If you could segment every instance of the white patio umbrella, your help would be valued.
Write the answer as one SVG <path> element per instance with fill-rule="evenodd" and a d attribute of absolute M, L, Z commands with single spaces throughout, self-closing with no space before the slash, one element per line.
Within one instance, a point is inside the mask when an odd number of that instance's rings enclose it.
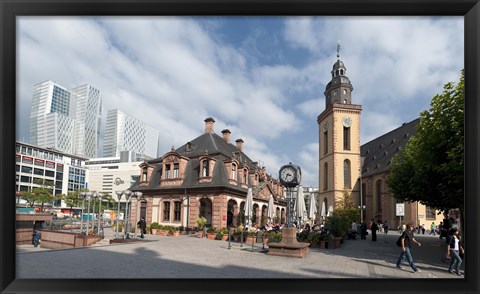
<path fill-rule="evenodd" d="M 245 224 L 250 226 L 251 222 L 252 211 L 253 207 L 253 193 L 251 188 L 248 188 L 246 199 L 246 202 L 244 208 L 244 214 L 246 219 Z"/>
<path fill-rule="evenodd" d="M 272 194 L 270 194 L 268 205 L 267 212 L 267 216 L 269 220 L 268 219 L 268 224 L 271 224 L 274 217 L 275 211 L 274 204 L 274 200 Z"/>
<path fill-rule="evenodd" d="M 321 214 L 322 220 L 324 220 L 326 215 L 326 210 L 325 203 L 323 200 L 322 203 Z"/>
<path fill-rule="evenodd" d="M 308 214 L 308 218 L 311 219 L 313 219 L 315 216 L 315 214 L 317 211 L 316 199 L 313 193 L 312 195 L 311 193 L 310 198 Z"/>
<path fill-rule="evenodd" d="M 305 201 L 304 198 L 302 185 L 301 187 L 299 184 L 298 189 L 297 196 L 295 206 L 296 213 L 296 217 L 299 221 L 299 227 L 301 224 L 301 222 L 304 217 L 304 216 L 306 213 Z"/>

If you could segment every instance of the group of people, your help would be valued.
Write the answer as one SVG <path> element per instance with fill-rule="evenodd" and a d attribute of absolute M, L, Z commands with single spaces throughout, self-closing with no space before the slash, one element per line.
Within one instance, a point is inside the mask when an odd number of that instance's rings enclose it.
<path fill-rule="evenodd" d="M 447 238 L 447 248 L 446 257 L 451 260 L 448 270 L 451 274 L 462 276 L 464 275 L 460 271 L 460 266 L 463 261 L 464 249 L 461 245 L 461 238 L 459 235 L 459 229 L 455 227 L 451 229 Z M 415 244 L 420 247 L 421 243 L 416 240 L 413 233 L 415 229 L 414 225 L 412 223 L 408 224 L 400 237 L 401 246 L 402 250 L 396 264 L 396 268 L 403 269 L 401 264 L 405 256 L 410 266 L 416 273 L 421 271 L 415 264 L 413 260 L 411 252 L 412 244 Z"/>

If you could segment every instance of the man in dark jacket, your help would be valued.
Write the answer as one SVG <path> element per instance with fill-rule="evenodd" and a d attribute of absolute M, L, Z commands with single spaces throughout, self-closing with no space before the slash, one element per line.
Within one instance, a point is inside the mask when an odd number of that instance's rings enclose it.
<path fill-rule="evenodd" d="M 141 230 L 141 236 L 139 236 L 143 239 L 144 238 L 144 234 L 146 229 L 146 220 L 145 222 L 144 218 L 140 218 L 142 219 L 138 222 L 138 226 Z"/>
<path fill-rule="evenodd" d="M 397 261 L 396 267 L 400 269 L 404 269 L 401 267 L 401 263 L 403 260 L 404 256 L 406 256 L 409 263 L 409 264 L 414 271 L 415 272 L 420 272 L 420 269 L 417 268 L 414 262 L 410 252 L 411 248 L 411 243 L 415 243 L 419 246 L 421 246 L 421 243 L 415 240 L 413 230 L 414 232 L 414 225 L 411 223 L 407 225 L 407 229 L 402 233 L 401 239 L 401 243 L 402 251 Z"/>
<path fill-rule="evenodd" d="M 374 220 L 373 218 L 372 220 L 371 229 L 372 237 L 372 241 L 376 241 L 377 237 L 376 234 L 379 228 L 377 224 Z"/>

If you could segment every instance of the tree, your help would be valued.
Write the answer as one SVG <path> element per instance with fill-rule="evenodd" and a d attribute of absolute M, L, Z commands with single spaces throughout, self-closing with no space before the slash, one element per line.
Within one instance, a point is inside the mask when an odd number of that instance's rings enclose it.
<path fill-rule="evenodd" d="M 73 213 L 73 207 L 78 207 L 82 205 L 82 199 L 79 198 L 81 192 L 85 192 L 89 190 L 82 188 L 68 193 L 64 198 L 65 204 L 66 202 L 67 207 L 69 207 L 71 212 Z"/>
<path fill-rule="evenodd" d="M 44 205 L 46 203 L 51 203 L 53 200 L 53 196 L 48 189 L 47 189 L 43 187 L 32 188 L 32 192 L 34 195 L 35 201 L 41 203 L 41 211 L 43 211 Z"/>
<path fill-rule="evenodd" d="M 35 203 L 36 199 L 34 194 L 32 192 L 28 191 L 23 191 L 25 192 L 22 192 L 21 198 L 25 200 L 30 207 L 33 207 Z"/>
<path fill-rule="evenodd" d="M 355 206 L 351 194 L 346 191 L 343 192 L 344 196 L 343 198 L 339 199 L 337 207 L 334 209 L 333 213 L 334 215 L 342 217 L 349 222 L 354 221 L 354 219 L 357 223 L 360 218 L 360 209 L 356 207 Z"/>
<path fill-rule="evenodd" d="M 463 224 L 464 207 L 464 71 L 462 70 L 459 83 L 455 86 L 453 82 L 445 83 L 443 93 L 432 97 L 431 109 L 421 112 L 416 134 L 411 137 L 404 150 L 400 151 L 393 159 L 390 173 L 387 179 L 387 184 L 394 197 L 401 200 L 413 202 L 417 201 L 428 206 L 445 212 L 453 208 L 459 208 Z"/>

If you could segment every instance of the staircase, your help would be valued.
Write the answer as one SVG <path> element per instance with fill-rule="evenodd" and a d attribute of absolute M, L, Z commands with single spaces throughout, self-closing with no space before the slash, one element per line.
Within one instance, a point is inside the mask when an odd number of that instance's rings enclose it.
<path fill-rule="evenodd" d="M 102 239 L 94 244 L 93 244 L 89 247 L 103 246 L 110 245 L 110 239 L 103 238 L 105 239 Z"/>

